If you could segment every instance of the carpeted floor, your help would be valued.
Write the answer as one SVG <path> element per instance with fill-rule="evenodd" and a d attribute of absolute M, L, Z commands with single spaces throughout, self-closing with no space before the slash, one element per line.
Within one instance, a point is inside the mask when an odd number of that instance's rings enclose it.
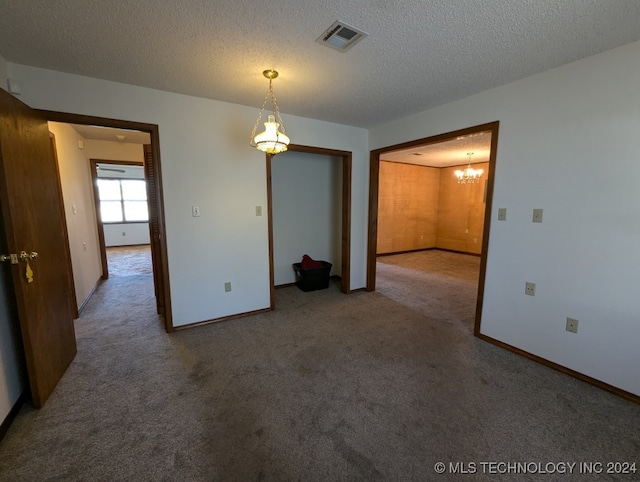
<path fill-rule="evenodd" d="M 477 275 L 463 267 L 477 260 L 431 251 L 418 261 L 408 256 L 380 258 L 378 281 L 380 292 L 343 295 L 334 284 L 327 290 L 304 293 L 294 287 L 276 290 L 277 311 L 165 335 L 156 317 L 151 275 L 115 276 L 100 286 L 77 322 L 78 355 L 45 407 L 38 411 L 25 406 L 0 445 L 0 481 L 62 480 L 93 481 L 274 481 L 583 480 L 639 480 L 639 475 L 578 474 L 562 475 L 483 473 L 481 462 L 597 462 L 640 461 L 640 407 L 591 386 L 470 336 Z M 476 464 L 475 475 L 436 474 L 433 466 L 438 462 Z"/>
<path fill-rule="evenodd" d="M 109 276 L 118 276 L 147 275 L 152 274 L 152 267 L 150 245 L 132 245 L 134 246 L 106 247 L 107 260 Z"/>
<path fill-rule="evenodd" d="M 480 264 L 480 257 L 437 250 L 431 250 L 404 254 L 382 256 L 378 257 L 376 291 L 432 319 L 451 324 L 458 328 L 465 328 L 471 333 L 473 332 Z"/>

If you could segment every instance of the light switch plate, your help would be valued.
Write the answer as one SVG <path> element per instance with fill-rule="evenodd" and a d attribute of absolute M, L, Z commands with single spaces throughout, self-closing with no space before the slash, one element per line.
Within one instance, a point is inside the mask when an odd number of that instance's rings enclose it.
<path fill-rule="evenodd" d="M 533 209 L 533 216 L 532 221 L 535 223 L 542 223 L 543 215 L 543 209 Z"/>
<path fill-rule="evenodd" d="M 499 208 L 498 211 L 498 220 L 501 221 L 506 221 L 507 217 L 507 208 Z"/>
<path fill-rule="evenodd" d="M 198 206 L 192 206 L 192 216 L 195 217 L 200 217 L 200 207 Z"/>

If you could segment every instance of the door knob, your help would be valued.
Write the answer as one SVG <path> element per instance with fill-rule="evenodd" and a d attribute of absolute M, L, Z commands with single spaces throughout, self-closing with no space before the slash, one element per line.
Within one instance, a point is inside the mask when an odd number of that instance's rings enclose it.
<path fill-rule="evenodd" d="M 18 264 L 18 255 L 14 254 L 4 255 L 5 254 L 1 255 L 0 256 L 0 262 L 4 262 L 9 261 L 12 263 L 10 264 Z"/>

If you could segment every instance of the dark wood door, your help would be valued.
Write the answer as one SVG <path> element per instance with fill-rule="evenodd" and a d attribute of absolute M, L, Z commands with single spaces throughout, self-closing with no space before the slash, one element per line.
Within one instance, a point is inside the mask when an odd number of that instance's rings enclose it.
<path fill-rule="evenodd" d="M 154 287 L 157 309 L 157 313 L 163 316 L 166 314 L 166 310 L 164 296 L 164 275 L 161 257 L 161 236 L 160 231 L 157 193 L 155 188 L 156 182 L 156 172 L 153 160 L 152 146 L 148 144 L 143 145 L 144 155 L 144 166 L 145 178 L 147 186 L 147 201 L 149 208 L 149 214 L 150 244 L 152 260 L 152 265 L 154 277 Z"/>
<path fill-rule="evenodd" d="M 30 282 L 27 276 L 27 261 L 10 262 L 32 397 L 34 406 L 41 407 L 47 400 L 76 354 L 76 342 L 70 302 L 72 288 L 68 247 L 65 241 L 65 225 L 59 176 L 46 121 L 32 109 L 0 88 L 0 203 L 5 223 L 7 254 L 38 252 L 38 257 L 28 261 L 33 274 Z"/>

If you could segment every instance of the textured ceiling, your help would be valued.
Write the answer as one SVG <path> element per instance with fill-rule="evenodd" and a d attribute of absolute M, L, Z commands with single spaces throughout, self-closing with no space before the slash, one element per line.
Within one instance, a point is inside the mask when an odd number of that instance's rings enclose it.
<path fill-rule="evenodd" d="M 137 144 L 151 144 L 150 135 L 147 133 L 134 130 L 109 128 L 99 126 L 81 125 L 77 125 L 73 124 L 72 126 L 84 139 L 99 140 L 117 142 L 121 142 Z"/>
<path fill-rule="evenodd" d="M 491 143 L 491 132 L 479 132 L 441 142 L 381 154 L 381 160 L 435 167 L 444 167 L 461 165 L 470 163 L 489 162 Z"/>
<path fill-rule="evenodd" d="M 268 84 L 260 72 L 271 67 L 281 72 L 273 86 L 286 122 L 286 113 L 361 127 L 374 126 L 640 39 L 640 0 L 406 0 L 398 3 L 385 0 L 217 0 L 213 3 L 200 0 L 48 0 L 0 0 L 0 55 L 12 62 L 252 106 L 259 108 Z M 367 32 L 369 36 L 344 53 L 314 42 L 336 19 Z"/>

